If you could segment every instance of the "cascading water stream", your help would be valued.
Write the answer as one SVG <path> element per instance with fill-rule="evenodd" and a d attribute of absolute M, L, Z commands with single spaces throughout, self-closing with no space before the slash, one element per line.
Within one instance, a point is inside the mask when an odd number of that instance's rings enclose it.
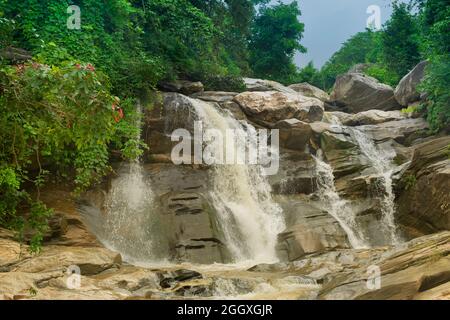
<path fill-rule="evenodd" d="M 391 154 L 383 150 L 378 149 L 375 145 L 372 139 L 358 129 L 353 129 L 352 127 L 351 132 L 353 137 L 357 142 L 361 151 L 369 160 L 377 174 L 378 180 L 381 188 L 380 192 L 381 194 L 380 199 L 381 203 L 382 221 L 382 225 L 385 229 L 390 239 L 391 244 L 395 245 L 401 243 L 402 241 L 398 234 L 397 227 L 395 223 L 395 195 L 393 191 L 393 185 L 392 176 L 395 168 L 392 162 L 392 159 L 395 154 Z"/>
<path fill-rule="evenodd" d="M 402 242 L 397 230 L 394 217 L 395 213 L 395 195 L 393 191 L 393 184 L 392 177 L 395 167 L 392 162 L 392 158 L 395 156 L 395 152 L 389 152 L 377 148 L 373 140 L 368 135 L 356 128 L 344 126 L 342 124 L 336 116 L 332 115 L 327 119 L 331 124 L 340 128 L 345 131 L 349 132 L 351 136 L 357 144 L 362 153 L 367 157 L 376 173 L 380 183 L 380 189 L 381 197 L 380 195 L 382 218 L 382 225 L 390 239 L 391 244 L 398 244 Z"/>
<path fill-rule="evenodd" d="M 335 187 L 333 171 L 330 165 L 323 161 L 322 158 L 321 150 L 319 150 L 317 155 L 314 156 L 316 167 L 316 183 L 318 188 L 317 193 L 325 210 L 338 222 L 344 231 L 346 233 L 351 246 L 356 249 L 368 247 L 360 228 L 356 222 L 356 218 L 355 213 L 350 206 L 349 202 L 340 197 Z"/>
<path fill-rule="evenodd" d="M 140 159 L 136 159 L 128 164 L 122 167 L 118 177 L 112 180 L 110 189 L 105 200 L 105 213 L 101 222 L 97 222 L 97 235 L 102 242 L 110 249 L 120 252 L 127 261 L 138 263 L 142 261 L 146 262 L 151 261 L 155 262 L 164 260 L 166 254 L 163 243 L 158 235 L 157 218 L 154 213 L 154 195 L 150 185 L 145 177 L 143 168 Z M 138 119 L 136 126 L 141 129 L 141 107 L 137 105 Z"/>
<path fill-rule="evenodd" d="M 271 199 L 271 188 L 262 173 L 262 169 L 259 165 L 237 164 L 213 164 L 212 169 L 212 189 L 210 193 L 215 207 L 226 243 L 236 262 L 250 260 L 261 262 L 271 262 L 277 260 L 275 249 L 278 234 L 284 230 L 285 226 L 281 208 Z M 218 110 L 214 104 L 194 99 L 190 99 L 197 116 L 202 122 L 205 129 L 214 129 L 220 131 L 225 138 L 227 130 L 234 130 L 235 134 L 242 135 L 236 141 L 245 141 L 245 131 L 255 130 L 251 125 L 237 121 L 234 117 Z M 214 145 L 215 153 L 227 152 L 221 144 Z M 236 143 L 235 154 L 242 151 Z"/>

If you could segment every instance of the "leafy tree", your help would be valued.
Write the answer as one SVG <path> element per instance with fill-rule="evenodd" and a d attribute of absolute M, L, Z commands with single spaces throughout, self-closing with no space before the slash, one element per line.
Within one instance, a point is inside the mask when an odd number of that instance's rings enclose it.
<path fill-rule="evenodd" d="M 419 49 L 419 34 L 416 21 L 409 11 L 407 4 L 394 2 L 393 5 L 393 12 L 391 18 L 385 25 L 381 38 L 384 64 L 389 68 L 387 69 L 394 71 L 400 78 L 407 74 L 421 59 L 421 55 Z"/>
<path fill-rule="evenodd" d="M 332 87 L 338 75 L 345 73 L 353 66 L 359 63 L 375 63 L 379 57 L 380 39 L 380 33 L 368 30 L 364 32 L 359 32 L 346 41 L 338 51 L 325 63 L 320 72 L 318 82 L 323 89 L 328 90 Z"/>
<path fill-rule="evenodd" d="M 421 3 L 421 16 L 423 35 L 424 51 L 429 63 L 426 69 L 426 75 L 425 80 L 420 89 L 427 94 L 427 100 L 425 104 L 427 117 L 432 130 L 436 132 L 442 130 L 450 131 L 450 44 L 450 1 L 446 0 L 428 0 Z"/>
<path fill-rule="evenodd" d="M 250 63 L 255 75 L 259 77 L 271 79 L 283 82 L 291 82 L 297 71 L 293 61 L 294 55 L 297 51 L 306 53 L 306 49 L 300 44 L 304 29 L 304 24 L 300 23 L 297 18 L 301 13 L 296 1 L 288 4 L 279 3 L 273 6 L 263 6 L 256 18 L 252 30 L 252 35 L 250 45 Z"/>
<path fill-rule="evenodd" d="M 135 126 L 137 116 L 130 102 L 124 101 L 119 109 L 119 99 L 110 94 L 107 78 L 90 64 L 69 64 L 59 67 L 52 67 L 34 62 L 28 64 L 6 67 L 0 70 L 0 152 L 0 225 L 15 229 L 21 234 L 29 228 L 34 234 L 31 240 L 32 249 L 37 249 L 45 231 L 46 221 L 50 213 L 39 200 L 39 191 L 49 178 L 62 171 L 62 177 L 74 181 L 77 192 L 81 192 L 103 177 L 109 170 L 109 150 L 117 148 L 121 150 L 125 158 L 136 158 L 142 153 L 141 148 L 142 144 L 138 138 L 140 129 Z M 37 193 L 36 198 L 32 198 L 26 187 L 35 186 Z M 25 215 L 16 213 L 19 207 L 27 213 Z"/>
<path fill-rule="evenodd" d="M 295 78 L 295 82 L 299 83 L 304 82 L 317 86 L 320 86 L 319 75 L 319 70 L 316 69 L 312 61 L 310 61 L 307 65 L 299 70 Z"/>

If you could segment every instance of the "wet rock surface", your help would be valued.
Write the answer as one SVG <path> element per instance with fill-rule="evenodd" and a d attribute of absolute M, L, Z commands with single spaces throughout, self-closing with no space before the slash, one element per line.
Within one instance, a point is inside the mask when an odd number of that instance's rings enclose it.
<path fill-rule="evenodd" d="M 240 265 L 202 267 L 198 265 L 186 265 L 182 267 L 175 265 L 144 267 L 132 266 L 122 262 L 119 255 L 106 249 L 86 249 L 57 245 L 45 248 L 40 255 L 27 254 L 27 246 L 22 246 L 23 254 L 19 255 L 17 242 L 2 239 L 0 255 L 0 299 L 190 299 L 194 298 L 211 299 L 220 299 L 224 297 L 242 299 L 442 299 L 449 299 L 448 284 L 450 280 L 449 266 L 450 238 L 449 231 L 427 236 L 421 237 L 395 248 L 385 247 L 358 250 L 350 249 L 339 249 L 321 254 L 308 254 L 289 262 L 248 266 Z M 81 271 L 79 285 L 73 287 L 67 284 L 72 283 L 66 268 L 72 264 L 79 264 Z M 370 287 L 371 280 L 368 270 L 374 266 L 380 269 L 380 286 Z"/>

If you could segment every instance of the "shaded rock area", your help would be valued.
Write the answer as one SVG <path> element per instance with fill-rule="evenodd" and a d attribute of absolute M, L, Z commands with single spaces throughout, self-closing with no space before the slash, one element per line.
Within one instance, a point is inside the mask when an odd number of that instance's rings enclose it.
<path fill-rule="evenodd" d="M 279 83 L 274 81 L 268 80 L 249 78 L 243 78 L 244 83 L 246 88 L 246 91 L 258 92 L 271 91 L 275 91 L 287 93 L 294 93 L 296 92 L 292 89 L 287 87 Z"/>
<path fill-rule="evenodd" d="M 2 58 L 10 61 L 13 63 L 22 63 L 33 58 L 30 52 L 20 48 L 11 47 L 7 47 L 0 50 L 0 58 Z"/>
<path fill-rule="evenodd" d="M 168 252 L 162 253 L 168 260 L 176 262 L 189 262 L 203 264 L 230 262 L 230 257 L 227 249 L 223 244 L 217 223 L 217 216 L 208 193 L 208 177 L 207 170 L 188 165 L 175 166 L 172 164 L 156 163 L 144 165 L 145 174 L 144 178 L 154 191 L 153 207 L 154 213 L 153 219 L 158 222 L 158 234 L 164 235 L 160 242 L 160 250 L 167 246 Z M 89 198 L 83 197 L 80 208 L 84 214 L 97 216 L 92 220 L 101 227 L 102 217 L 99 212 L 99 203 L 92 202 Z M 116 169 L 125 173 L 128 167 Z M 109 232 L 106 230 L 100 230 L 100 234 Z"/>
<path fill-rule="evenodd" d="M 349 248 L 347 236 L 338 223 L 325 211 L 307 197 L 301 196 L 286 196 L 279 200 L 289 221 L 288 223 L 289 227 L 282 233 L 278 237 L 277 253 L 282 261 L 293 261 L 312 253 L 324 253 L 322 252 L 338 249 Z"/>
<path fill-rule="evenodd" d="M 443 230 L 450 230 L 450 159 L 449 155 L 450 137 L 446 136 L 441 138 L 433 139 L 415 146 L 412 160 L 404 172 L 401 181 L 398 186 L 398 206 L 397 217 L 399 222 L 411 228 L 412 235 L 420 231 L 423 233 L 431 233 Z"/>
<path fill-rule="evenodd" d="M 203 83 L 199 82 L 195 82 L 184 80 L 176 80 L 178 81 L 168 82 L 163 82 L 159 83 L 159 87 L 163 90 L 171 92 L 178 92 L 187 95 L 193 94 L 198 92 L 202 92 L 204 89 Z"/>

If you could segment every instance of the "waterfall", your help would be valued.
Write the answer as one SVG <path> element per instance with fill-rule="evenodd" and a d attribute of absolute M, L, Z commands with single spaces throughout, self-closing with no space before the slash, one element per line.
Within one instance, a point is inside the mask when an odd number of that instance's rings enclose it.
<path fill-rule="evenodd" d="M 319 150 L 317 155 L 313 157 L 315 160 L 316 165 L 317 193 L 325 210 L 338 222 L 344 231 L 346 233 L 351 246 L 356 249 L 361 248 L 367 248 L 368 246 L 360 229 L 360 228 L 356 222 L 356 217 L 355 213 L 352 209 L 349 202 L 340 197 L 335 187 L 333 171 L 330 165 L 323 161 L 322 158 L 321 150 Z"/>
<path fill-rule="evenodd" d="M 98 235 L 100 239 L 105 245 L 111 249 L 119 252 L 124 256 L 125 260 L 132 262 L 151 261 L 159 261 L 163 259 L 166 254 L 164 247 L 158 237 L 157 217 L 154 213 L 154 195 L 150 184 L 145 178 L 144 171 L 140 159 L 135 159 L 121 169 L 118 177 L 112 180 L 110 189 L 105 200 L 105 206 L 106 212 L 102 220 L 101 231 Z M 137 108 L 138 116 L 137 127 L 141 129 L 141 108 L 139 104 Z"/>
<path fill-rule="evenodd" d="M 382 218 L 381 222 L 383 230 L 384 229 L 392 244 L 398 244 L 402 242 L 397 230 L 395 222 L 395 195 L 393 191 L 393 184 L 392 177 L 395 167 L 392 162 L 392 158 L 395 156 L 395 152 L 390 153 L 385 150 L 381 150 L 377 148 L 373 140 L 366 134 L 356 128 L 343 126 L 336 115 L 329 115 L 328 120 L 331 124 L 340 128 L 350 133 L 351 137 L 355 140 L 360 150 L 368 159 L 372 167 L 375 171 L 381 187 L 379 191 L 381 194 L 380 198 Z"/>
<path fill-rule="evenodd" d="M 382 225 L 390 239 L 391 243 L 395 245 L 402 242 L 398 234 L 394 216 L 395 214 L 395 195 L 393 191 L 393 184 L 392 177 L 394 169 L 395 168 L 391 160 L 396 153 L 392 154 L 384 150 L 378 149 L 372 139 L 371 139 L 364 133 L 357 129 L 352 129 L 351 132 L 353 137 L 357 142 L 361 151 L 369 160 L 377 175 L 378 181 L 380 184 L 380 195 L 382 219 Z"/>
<path fill-rule="evenodd" d="M 218 219 L 228 248 L 236 261 L 251 260 L 265 262 L 277 261 L 275 249 L 278 234 L 285 229 L 281 208 L 272 200 L 270 186 L 262 172 L 263 168 L 257 165 L 239 164 L 213 164 L 212 169 L 212 177 L 210 194 L 215 208 L 218 214 Z M 256 131 L 250 124 L 237 121 L 231 114 L 223 112 L 214 104 L 194 99 L 189 99 L 194 107 L 197 116 L 202 122 L 205 129 L 214 129 L 220 131 L 225 138 L 226 131 L 230 129 L 241 135 L 236 141 L 245 141 L 245 132 Z M 234 153 L 242 152 L 237 143 Z M 214 148 L 224 148 L 215 144 Z M 224 149 L 214 151 L 222 152 Z"/>

